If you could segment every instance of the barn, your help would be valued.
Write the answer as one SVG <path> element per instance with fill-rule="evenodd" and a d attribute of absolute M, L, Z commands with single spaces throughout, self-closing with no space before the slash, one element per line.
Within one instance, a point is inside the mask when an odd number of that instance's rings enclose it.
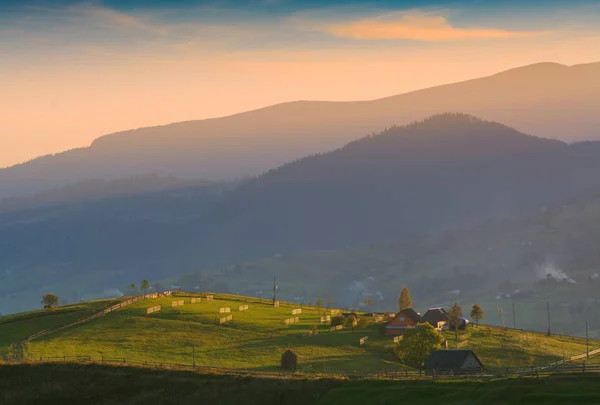
<path fill-rule="evenodd" d="M 422 322 L 421 316 L 412 309 L 408 308 L 400 311 L 391 319 L 385 324 L 384 328 L 384 332 L 385 336 L 395 336 L 404 335 L 406 330 L 413 327 L 418 323 Z"/>
<path fill-rule="evenodd" d="M 425 371 L 426 375 L 465 375 L 480 374 L 483 372 L 484 366 L 472 350 L 439 350 L 432 352 L 425 362 Z"/>
<path fill-rule="evenodd" d="M 429 308 L 427 312 L 423 316 L 423 321 L 428 323 L 433 326 L 437 331 L 441 330 L 446 327 L 449 320 L 448 314 L 446 310 L 440 306 L 436 308 Z"/>

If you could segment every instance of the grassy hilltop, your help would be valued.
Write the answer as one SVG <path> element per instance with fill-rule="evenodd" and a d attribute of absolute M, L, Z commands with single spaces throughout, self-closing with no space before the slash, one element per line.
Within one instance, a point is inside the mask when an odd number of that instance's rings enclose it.
<path fill-rule="evenodd" d="M 227 368 L 254 371 L 278 371 L 281 354 L 290 347 L 297 355 L 300 366 L 306 371 L 347 374 L 399 370 L 407 368 L 395 359 L 393 353 L 393 340 L 380 334 L 381 325 L 372 323 L 365 327 L 329 332 L 329 324 L 321 324 L 316 307 L 303 307 L 299 324 L 285 325 L 282 320 L 292 317 L 292 310 L 300 307 L 283 303 L 278 309 L 252 298 L 229 296 L 192 304 L 190 298 L 198 295 L 182 293 L 176 297 L 164 297 L 141 301 L 97 319 L 39 337 L 29 342 L 23 358 L 33 360 L 41 357 L 78 356 L 90 356 L 96 359 L 125 359 L 132 362 L 159 362 L 192 365 L 194 352 L 196 366 Z M 459 345 L 474 349 L 487 368 L 522 367 L 545 364 L 586 352 L 585 338 L 550 336 L 481 326 L 459 333 Z M 111 301 L 98 301 L 85 304 L 62 307 L 51 313 L 39 311 L 0 318 L 0 354 L 9 352 L 8 346 L 39 331 L 66 324 L 92 312 L 110 305 Z M 220 307 L 230 307 L 233 320 L 222 325 L 216 323 L 216 319 L 230 314 L 219 314 Z M 146 316 L 146 308 L 161 304 L 162 311 Z M 302 337 L 315 325 L 320 333 L 310 338 Z M 454 333 L 444 332 L 451 348 L 455 343 Z M 171 307 L 171 301 L 184 300 L 185 306 Z M 369 338 L 367 344 L 361 346 L 358 341 L 365 336 Z M 248 304 L 250 310 L 240 312 L 237 307 Z M 592 340 L 590 350 L 598 347 L 598 342 Z"/>

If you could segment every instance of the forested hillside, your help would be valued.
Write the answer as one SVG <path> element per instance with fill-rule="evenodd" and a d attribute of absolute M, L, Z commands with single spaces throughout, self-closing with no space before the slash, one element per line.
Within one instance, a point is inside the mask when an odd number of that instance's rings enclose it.
<path fill-rule="evenodd" d="M 128 130 L 100 137 L 89 146 L 38 158 L 23 164 L 0 170 L 0 198 L 38 192 L 90 179 L 115 179 L 156 173 L 186 178 L 200 178 L 215 181 L 228 180 L 258 174 L 303 156 L 330 151 L 369 133 L 394 125 L 405 125 L 432 115 L 451 111 L 475 115 L 490 120 L 501 122 L 526 133 L 569 141 L 600 139 L 598 105 L 600 101 L 600 63 L 566 66 L 554 63 L 541 63 L 508 70 L 491 76 L 416 91 L 375 100 L 350 102 L 300 101 L 279 104 L 225 117 L 176 123 L 160 126 Z"/>
<path fill-rule="evenodd" d="M 81 201 L 44 208 L 0 214 L 0 273 L 4 311 L 32 308 L 43 292 L 54 291 L 73 301 L 89 293 L 98 294 L 144 278 L 155 279 L 287 253 L 384 243 L 401 239 L 420 245 L 411 234 L 435 234 L 443 230 L 466 226 L 491 217 L 509 217 L 524 211 L 533 211 L 600 190 L 600 147 L 595 143 L 569 144 L 525 135 L 503 125 L 460 114 L 443 114 L 403 127 L 394 127 L 329 153 L 301 159 L 231 188 L 226 185 L 171 189 L 90 201 Z M 325 277 L 329 277 L 329 268 L 316 268 Z"/>

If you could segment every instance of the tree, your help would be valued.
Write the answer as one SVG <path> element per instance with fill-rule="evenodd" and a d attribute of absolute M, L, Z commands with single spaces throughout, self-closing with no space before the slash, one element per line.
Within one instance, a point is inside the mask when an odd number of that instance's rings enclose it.
<path fill-rule="evenodd" d="M 477 327 L 478 325 L 479 327 L 479 320 L 484 318 L 485 315 L 484 312 L 479 304 L 474 304 L 472 308 L 470 316 L 476 320 Z"/>
<path fill-rule="evenodd" d="M 148 280 L 146 279 L 144 279 L 141 284 L 141 289 L 142 289 L 144 293 L 146 293 L 150 286 L 150 284 Z"/>
<path fill-rule="evenodd" d="M 437 349 L 444 340 L 442 336 L 428 323 L 419 323 L 413 328 L 407 329 L 402 340 L 399 343 L 395 350 L 396 356 L 408 364 L 418 367 L 422 367 L 430 353 Z"/>
<path fill-rule="evenodd" d="M 364 329 L 364 328 L 368 327 L 371 322 L 370 321 L 367 317 L 360 317 L 357 324 L 358 328 Z"/>
<path fill-rule="evenodd" d="M 367 308 L 369 308 L 373 305 L 373 301 L 371 297 L 367 297 L 365 301 L 365 306 L 366 304 Z"/>
<path fill-rule="evenodd" d="M 455 302 L 448 310 L 449 325 L 451 330 L 454 329 L 455 333 L 455 341 L 458 348 L 458 322 L 463 316 L 463 312 L 461 307 Z"/>
<path fill-rule="evenodd" d="M 398 300 L 398 311 L 409 308 L 412 308 L 413 305 L 409 289 L 406 285 L 402 288 L 400 296 Z"/>
<path fill-rule="evenodd" d="M 44 304 L 44 308 L 48 311 L 53 311 L 55 306 L 59 304 L 59 298 L 57 295 L 50 293 L 44 295 L 42 300 L 42 304 Z"/>
<path fill-rule="evenodd" d="M 350 327 L 352 330 L 353 331 L 357 323 L 357 316 L 353 314 L 350 314 L 346 319 L 345 325 L 346 327 Z"/>
<path fill-rule="evenodd" d="M 316 307 L 319 312 L 322 307 L 323 303 L 322 298 L 319 297 L 316 302 Z"/>
<path fill-rule="evenodd" d="M 330 325 L 333 326 L 343 325 L 345 322 L 346 321 L 344 316 L 339 315 L 331 318 Z"/>

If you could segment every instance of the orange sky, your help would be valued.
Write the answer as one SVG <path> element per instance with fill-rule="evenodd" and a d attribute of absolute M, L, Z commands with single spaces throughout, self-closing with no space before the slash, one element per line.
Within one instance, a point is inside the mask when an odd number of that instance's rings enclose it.
<path fill-rule="evenodd" d="M 260 28 L 252 25 L 210 27 L 216 34 L 208 40 L 197 34 L 175 40 L 169 37 L 171 26 L 150 23 L 137 16 L 96 7 L 83 13 L 86 18 L 104 22 L 104 29 L 118 30 L 122 35 L 149 31 L 161 37 L 157 41 L 113 43 L 89 42 L 60 47 L 49 37 L 27 38 L 27 43 L 39 52 L 26 52 L 6 41 L 0 42 L 0 123 L 0 167 L 24 161 L 40 155 L 86 145 L 103 134 L 132 128 L 226 115 L 281 102 L 303 99 L 320 100 L 350 100 L 378 98 L 435 85 L 483 76 L 518 66 L 545 61 L 572 64 L 600 61 L 600 29 L 591 27 L 537 27 L 531 30 L 479 26 L 467 29 L 455 27 L 448 15 L 414 12 L 380 18 L 357 18 L 346 21 L 322 22 L 300 16 L 286 21 L 289 25 L 300 24 L 308 31 L 318 31 L 344 41 L 341 45 L 308 42 L 286 46 L 241 49 L 222 46 L 221 40 L 231 44 L 242 36 L 256 35 Z M 0 38 L 23 34 L 0 27 Z"/>

